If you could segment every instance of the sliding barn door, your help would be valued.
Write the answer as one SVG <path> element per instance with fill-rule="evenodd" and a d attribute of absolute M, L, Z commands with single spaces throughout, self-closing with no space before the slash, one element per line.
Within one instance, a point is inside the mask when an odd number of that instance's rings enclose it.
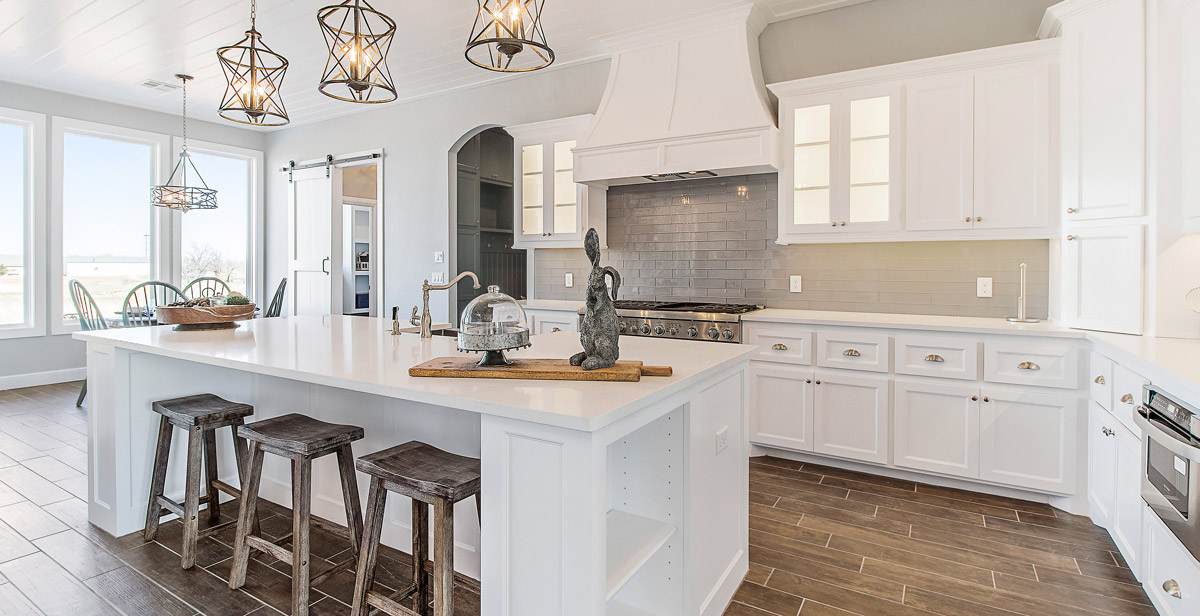
<path fill-rule="evenodd" d="M 341 170 L 336 167 L 327 169 L 323 167 L 294 172 L 289 189 L 289 219 L 288 274 L 292 281 L 290 315 L 318 315 L 341 314 L 342 299 L 341 276 L 342 260 L 340 246 L 342 221 L 340 200 L 342 191 Z"/>

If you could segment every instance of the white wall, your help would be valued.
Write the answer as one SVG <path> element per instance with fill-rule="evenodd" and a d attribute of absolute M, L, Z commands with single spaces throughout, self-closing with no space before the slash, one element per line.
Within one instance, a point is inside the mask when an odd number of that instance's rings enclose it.
<path fill-rule="evenodd" d="M 13 108 L 47 115 L 46 156 L 51 156 L 50 116 L 58 116 L 171 135 L 180 135 L 182 126 L 180 117 L 133 107 L 0 81 L 0 107 Z M 16 383 L 14 376 L 84 368 L 84 344 L 72 340 L 66 335 L 0 340 L 0 388 L 7 387 L 6 383 Z M 246 148 L 262 150 L 265 144 L 264 134 L 227 125 L 193 120 L 189 120 L 189 137 Z M 37 238 L 42 242 L 36 249 L 45 251 L 48 238 Z M 36 206 L 45 209 L 49 204 L 42 202 Z M 44 272 L 46 284 L 50 284 L 48 272 Z M 148 190 L 146 208 L 151 207 Z"/>
<path fill-rule="evenodd" d="M 421 301 L 420 283 L 435 271 L 446 271 L 446 264 L 433 264 L 434 251 L 450 252 L 449 193 L 450 150 L 463 135 L 483 125 L 514 125 L 594 112 L 598 106 L 607 80 L 609 62 L 605 60 L 525 75 L 497 83 L 397 105 L 393 105 L 319 123 L 288 128 L 268 135 L 266 150 L 267 182 L 267 281 L 286 276 L 287 218 L 287 175 L 276 171 L 290 160 L 301 161 L 354 152 L 383 148 L 386 271 L 384 313 L 397 304 L 405 316 Z M 448 320 L 447 293 L 431 294 L 431 309 L 435 322 Z"/>

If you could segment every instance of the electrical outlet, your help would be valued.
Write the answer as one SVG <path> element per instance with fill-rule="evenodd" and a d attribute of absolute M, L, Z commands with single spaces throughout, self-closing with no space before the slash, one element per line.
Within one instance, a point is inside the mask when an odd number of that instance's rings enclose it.
<path fill-rule="evenodd" d="M 431 284 L 444 284 L 445 280 L 445 276 L 443 272 L 433 272 L 431 278 Z"/>
<path fill-rule="evenodd" d="M 444 252 L 440 251 L 434 252 L 434 256 L 433 263 L 443 263 L 445 260 Z"/>
<path fill-rule="evenodd" d="M 573 288 L 573 273 L 565 273 L 564 283 L 566 288 Z"/>
<path fill-rule="evenodd" d="M 977 277 L 977 297 L 982 298 L 989 298 L 993 297 L 993 277 Z"/>
<path fill-rule="evenodd" d="M 729 445 L 729 431 L 728 426 L 724 426 L 715 434 L 716 442 L 716 453 L 719 454 L 723 452 Z"/>
<path fill-rule="evenodd" d="M 790 292 L 795 293 L 802 293 L 802 276 L 790 276 Z"/>

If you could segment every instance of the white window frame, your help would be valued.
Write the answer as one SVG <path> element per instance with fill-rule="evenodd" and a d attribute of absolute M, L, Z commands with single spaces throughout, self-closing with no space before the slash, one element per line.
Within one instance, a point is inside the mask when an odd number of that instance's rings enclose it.
<path fill-rule="evenodd" d="M 43 336 L 46 332 L 46 291 L 44 282 L 46 278 L 46 244 L 45 240 L 46 220 L 46 115 L 0 107 L 0 121 L 25 126 L 25 166 L 23 173 L 26 183 L 24 210 L 23 255 L 25 321 L 20 324 L 0 325 L 0 339 L 7 339 Z"/>
<path fill-rule="evenodd" d="M 248 241 L 246 292 L 257 303 L 264 306 L 269 299 L 266 293 L 275 291 L 265 287 L 265 225 L 264 215 L 265 205 L 264 153 L 260 151 L 217 143 L 191 139 L 188 143 L 189 151 L 212 155 L 243 159 L 251 163 L 249 218 L 247 222 Z M 181 288 L 190 281 L 182 280 L 183 245 L 182 240 L 182 223 L 184 216 L 204 216 L 204 211 L 196 211 L 185 214 L 177 211 L 168 211 L 170 234 L 169 250 L 167 251 L 169 280 Z M 176 164 L 183 142 L 181 137 L 172 137 L 171 165 Z M 216 199 L 220 208 L 220 193 Z"/>
<path fill-rule="evenodd" d="M 153 168 L 152 185 L 158 185 L 164 182 L 170 170 L 170 139 L 168 135 L 56 116 L 52 120 L 52 159 L 51 163 L 52 193 L 49 210 L 49 301 L 50 329 L 52 334 L 66 334 L 80 330 L 78 323 L 65 321 L 62 306 L 64 301 L 62 279 L 64 271 L 63 248 L 64 137 L 66 133 L 79 134 L 152 146 L 156 163 Z M 171 218 L 163 214 L 166 208 L 155 208 L 150 203 L 150 187 L 146 189 L 146 208 L 152 208 L 151 226 L 150 279 L 161 280 L 170 272 Z"/>

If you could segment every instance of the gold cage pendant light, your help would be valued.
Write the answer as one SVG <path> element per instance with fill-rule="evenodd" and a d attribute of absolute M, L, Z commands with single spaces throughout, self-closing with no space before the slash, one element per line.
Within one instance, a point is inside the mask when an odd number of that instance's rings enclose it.
<path fill-rule="evenodd" d="M 256 0 L 251 0 L 251 26 L 243 39 L 233 45 L 221 47 L 217 50 L 218 59 L 226 78 L 227 86 L 219 108 L 219 116 L 231 121 L 258 126 L 281 126 L 290 123 L 281 95 L 280 90 L 289 63 L 286 58 L 272 51 L 261 39 L 261 35 L 256 28 Z"/>
<path fill-rule="evenodd" d="M 193 209 L 217 209 L 216 190 L 209 188 L 190 158 L 187 145 L 187 82 L 193 79 L 189 74 L 175 74 L 183 83 L 183 143 L 179 158 L 165 185 L 152 187 L 152 205 L 186 212 Z M 200 181 L 201 186 L 188 186 L 188 167 Z M 180 177 L 179 183 L 175 182 L 177 173 Z"/>
<path fill-rule="evenodd" d="M 545 0 L 477 0 L 479 8 L 465 52 L 468 61 L 484 69 L 501 72 L 527 72 L 549 67 L 554 61 L 554 52 L 548 45 L 542 24 L 542 17 Z"/>
<path fill-rule="evenodd" d="M 396 21 L 373 8 L 366 0 L 346 0 L 340 4 L 327 6 L 319 10 L 317 17 L 329 51 L 326 67 L 319 88 L 323 94 L 339 100 L 358 103 L 384 103 L 396 100 L 397 92 L 386 60 L 396 29 Z"/>

